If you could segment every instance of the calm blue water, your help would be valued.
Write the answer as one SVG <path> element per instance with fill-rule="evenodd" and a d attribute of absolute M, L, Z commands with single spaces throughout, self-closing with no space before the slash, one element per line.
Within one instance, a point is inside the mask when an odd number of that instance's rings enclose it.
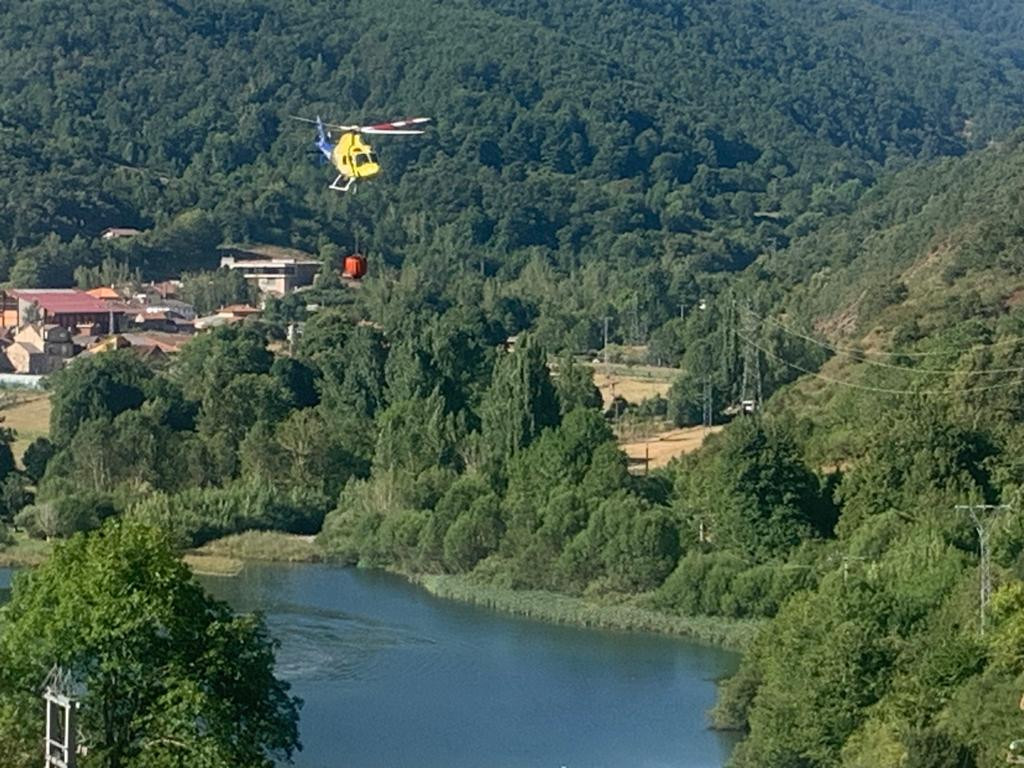
<path fill-rule="evenodd" d="M 293 692 L 304 699 L 301 730 L 304 749 L 294 761 L 302 768 L 717 768 L 725 762 L 732 742 L 706 729 L 706 714 L 716 695 L 713 680 L 733 670 L 737 658 L 732 654 L 663 637 L 566 628 L 513 618 L 454 602 L 438 600 L 398 578 L 385 574 L 324 566 L 249 565 L 238 578 L 202 579 L 209 591 L 243 611 L 260 609 L 280 642 L 279 673 L 293 684 Z M 0 590 L 8 576 L 0 569 Z"/>

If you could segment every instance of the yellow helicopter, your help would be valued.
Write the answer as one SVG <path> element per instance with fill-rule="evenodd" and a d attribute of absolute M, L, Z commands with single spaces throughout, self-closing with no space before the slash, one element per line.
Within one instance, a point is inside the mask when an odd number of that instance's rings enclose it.
<path fill-rule="evenodd" d="M 355 183 L 359 180 L 367 180 L 380 173 L 380 166 L 371 146 L 361 138 L 365 134 L 390 135 L 419 135 L 425 132 L 423 128 L 418 127 L 430 122 L 431 118 L 419 117 L 365 126 L 332 124 L 323 122 L 319 116 L 314 120 L 307 118 L 292 116 L 294 119 L 315 124 L 317 128 L 315 143 L 318 153 L 335 167 L 338 174 L 329 188 L 340 192 L 355 191 Z M 337 142 L 333 142 L 332 131 L 341 132 Z"/>

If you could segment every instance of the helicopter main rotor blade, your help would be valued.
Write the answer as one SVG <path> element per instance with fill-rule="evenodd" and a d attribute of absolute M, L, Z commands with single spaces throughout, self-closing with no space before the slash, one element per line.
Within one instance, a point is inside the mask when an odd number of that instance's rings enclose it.
<path fill-rule="evenodd" d="M 389 129 L 376 128 L 372 127 L 362 127 L 358 131 L 363 134 L 388 135 L 421 135 L 426 132 L 423 130 Z"/>
<path fill-rule="evenodd" d="M 430 122 L 431 118 L 425 117 L 410 118 L 365 126 L 333 124 L 304 117 L 291 115 L 290 118 L 299 121 L 314 124 L 321 124 L 326 128 L 338 131 L 347 132 L 351 131 L 366 134 L 420 135 L 425 133 L 425 129 L 412 127 Z"/>
<path fill-rule="evenodd" d="M 432 118 L 426 117 L 417 117 L 360 127 L 361 133 L 377 134 L 416 135 L 424 133 L 424 129 L 414 128 L 412 126 L 418 126 L 430 122 Z"/>
<path fill-rule="evenodd" d="M 316 125 L 317 124 L 321 124 L 325 128 L 346 131 L 359 131 L 362 126 L 352 125 L 339 125 L 300 116 L 290 115 L 289 118 L 295 120 Z"/>

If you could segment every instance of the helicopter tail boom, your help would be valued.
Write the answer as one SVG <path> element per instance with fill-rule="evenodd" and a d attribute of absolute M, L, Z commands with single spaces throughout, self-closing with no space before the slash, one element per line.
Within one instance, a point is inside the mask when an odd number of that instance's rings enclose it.
<path fill-rule="evenodd" d="M 316 119 L 317 133 L 316 144 L 317 148 L 326 158 L 330 159 L 332 153 L 334 148 L 333 144 L 331 144 L 328 132 L 319 114 Z"/>

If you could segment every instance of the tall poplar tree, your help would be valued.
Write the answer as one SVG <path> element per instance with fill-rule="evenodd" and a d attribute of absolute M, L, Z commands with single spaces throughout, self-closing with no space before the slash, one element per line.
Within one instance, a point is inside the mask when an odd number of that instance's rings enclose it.
<path fill-rule="evenodd" d="M 506 461 L 531 443 L 545 427 L 556 426 L 559 422 L 559 401 L 547 365 L 544 349 L 529 335 L 522 337 L 516 349 L 498 358 L 489 390 L 482 405 L 482 432 L 488 469 L 501 471 Z"/>

